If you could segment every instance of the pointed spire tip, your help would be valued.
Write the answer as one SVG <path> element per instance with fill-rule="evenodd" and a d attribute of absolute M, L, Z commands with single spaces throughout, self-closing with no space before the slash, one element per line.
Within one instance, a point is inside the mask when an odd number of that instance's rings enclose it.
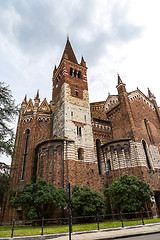
<path fill-rule="evenodd" d="M 86 67 L 86 63 L 83 57 L 83 54 L 81 58 L 81 63 L 80 64 L 85 67 Z"/>
<path fill-rule="evenodd" d="M 26 93 L 24 98 L 23 103 L 27 103 L 27 95 Z"/>
<path fill-rule="evenodd" d="M 63 53 L 61 61 L 62 61 L 62 59 L 66 58 L 67 59 L 72 62 L 78 64 L 77 60 L 71 45 L 69 39 L 68 35 L 67 38 L 67 40 L 65 48 Z"/>
<path fill-rule="evenodd" d="M 123 83 L 120 77 L 119 73 L 117 73 L 118 77 L 118 85 L 122 83 Z"/>
<path fill-rule="evenodd" d="M 154 94 L 150 91 L 149 86 L 148 89 L 148 97 L 151 98 L 155 98 Z"/>
<path fill-rule="evenodd" d="M 37 90 L 37 93 L 35 99 L 38 100 L 39 100 L 39 90 Z"/>

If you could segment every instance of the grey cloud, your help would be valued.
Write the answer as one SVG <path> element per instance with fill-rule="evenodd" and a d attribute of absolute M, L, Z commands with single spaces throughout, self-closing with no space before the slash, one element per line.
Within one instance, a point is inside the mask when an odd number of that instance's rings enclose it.
<path fill-rule="evenodd" d="M 57 44 L 62 44 L 63 40 L 63 29 L 59 27 L 59 23 L 58 19 L 55 14 L 56 10 L 56 6 L 47 4 L 48 1 L 13 1 L 6 1 L 8 5 L 6 3 L 2 10 L 8 13 L 5 18 L 1 18 L 1 23 L 4 29 L 4 33 L 9 40 L 12 36 L 11 42 L 12 40 L 16 46 L 26 53 L 35 54 L 41 54 L 49 48 Z M 13 7 L 19 19 L 16 23 L 15 19 L 9 19 Z M 9 25 L 9 21 L 15 22 L 10 31 L 12 31 L 12 34 L 6 31 Z"/>
<path fill-rule="evenodd" d="M 126 22 L 126 16 L 129 6 L 128 0 L 122 0 L 120 5 L 118 0 L 108 1 L 105 5 L 106 14 L 110 15 L 109 20 L 111 24 L 111 29 L 105 31 L 100 25 L 98 31 L 95 32 L 95 24 L 94 19 L 97 8 L 104 2 L 100 0 L 63 0 L 59 1 L 53 0 L 54 1 L 44 0 L 43 1 L 37 0 L 13 0 L 15 1 L 5 0 L 2 8 L 0 11 L 8 11 L 8 16 L 12 6 L 19 17 L 20 20 L 14 23 L 14 29 L 12 29 L 12 33 L 15 39 L 15 43 L 25 54 L 29 54 L 32 58 L 42 56 L 47 51 L 48 51 L 54 54 L 54 50 L 57 46 L 62 49 L 65 43 L 66 36 L 68 33 L 71 37 L 71 41 L 78 57 L 82 54 L 84 54 L 90 64 L 95 64 L 102 55 L 107 54 L 107 50 L 111 44 L 122 44 L 131 41 L 139 36 L 143 29 L 134 25 L 134 24 Z M 94 37 L 88 42 L 82 39 L 81 35 L 84 30 L 90 32 Z M 3 22 L 4 29 L 7 28 L 7 22 L 5 18 Z M 108 22 L 103 22 L 103 24 L 108 24 Z M 107 17 L 106 21 L 108 21 Z M 14 19 L 12 19 L 13 23 Z"/>
<path fill-rule="evenodd" d="M 127 22 L 127 18 L 128 10 L 130 6 L 128 1 L 125 0 L 120 2 L 124 4 L 120 4 L 118 0 L 108 1 L 106 5 L 105 4 L 106 10 L 106 14 L 109 14 L 110 18 L 106 18 L 106 22 L 103 22 L 103 25 L 107 25 L 109 20 L 110 22 L 111 28 L 105 31 L 100 25 L 98 31 L 95 31 L 95 26 L 93 21 L 96 9 L 101 2 L 102 1 L 93 1 L 94 3 L 93 5 L 91 1 L 87 2 L 86 6 L 81 5 L 81 8 L 76 17 L 73 18 L 70 24 L 73 28 L 72 29 L 72 34 L 75 33 L 74 39 L 78 48 L 78 55 L 79 54 L 85 53 L 85 55 L 89 64 L 97 64 L 99 58 L 104 55 L 108 55 L 107 50 L 112 44 L 119 46 L 127 43 L 137 38 L 141 35 L 144 30 L 144 26 L 137 26 L 131 22 Z M 90 42 L 84 41 L 86 40 L 81 41 L 81 32 L 87 29 L 89 34 L 89 32 L 93 32 L 93 37 Z M 79 52 L 79 49 L 81 49 L 81 52 Z M 83 7 L 83 12 L 82 10 Z"/>
<path fill-rule="evenodd" d="M 136 38 L 140 37 L 140 34 L 143 32 L 144 28 L 143 26 L 137 26 L 132 23 L 127 21 L 127 17 L 126 17 L 130 6 L 129 3 L 131 2 L 127 1 L 121 1 L 126 3 L 122 5 L 118 4 L 118 1 L 116 0 L 116 4 L 112 6 L 111 16 L 111 20 L 112 28 L 111 27 L 112 33 L 111 40 L 113 41 L 121 44 L 126 42 L 134 40 Z"/>

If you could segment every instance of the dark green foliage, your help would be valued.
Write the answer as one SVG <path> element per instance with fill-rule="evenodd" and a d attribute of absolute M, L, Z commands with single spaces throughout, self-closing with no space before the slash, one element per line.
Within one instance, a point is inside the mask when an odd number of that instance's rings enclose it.
<path fill-rule="evenodd" d="M 149 205 L 147 206 L 152 206 L 153 204 L 152 197 L 153 199 L 154 194 L 147 183 L 142 181 L 135 177 L 136 176 L 130 175 L 130 176 L 126 174 L 125 176 L 120 177 L 118 181 L 114 181 L 109 188 L 104 189 L 104 194 L 106 197 L 108 193 L 109 195 L 112 203 L 114 207 L 118 209 L 118 211 L 125 212 L 133 212 L 143 210 L 145 210 L 145 204 Z"/>
<path fill-rule="evenodd" d="M 102 195 L 99 193 L 95 191 L 93 191 L 87 187 L 85 186 L 81 188 L 77 186 L 74 186 L 72 192 L 72 208 L 74 213 L 78 216 L 90 216 L 100 214 L 98 215 L 102 214 L 102 212 L 105 206 L 105 203 Z"/>
<path fill-rule="evenodd" d="M 14 118 L 17 113 L 17 108 L 13 99 L 13 97 L 10 90 L 8 88 L 3 82 L 0 82 L 0 153 L 7 153 L 5 154 L 10 155 L 13 153 L 14 139 L 14 133 L 13 129 L 7 124 L 12 123 Z"/>
<path fill-rule="evenodd" d="M 4 163 L 0 162 L 0 206 L 2 203 L 2 201 L 5 193 L 8 191 L 9 187 L 10 179 L 11 181 L 10 174 L 10 167 Z"/>
<path fill-rule="evenodd" d="M 64 208 L 66 205 L 67 198 L 67 194 L 65 192 L 63 188 L 56 189 L 53 184 L 49 184 L 44 180 L 40 178 L 39 178 L 37 183 L 29 183 L 25 185 L 24 189 L 20 192 L 19 192 L 17 196 L 12 198 L 10 201 L 10 206 L 16 208 L 21 207 L 24 215 L 26 219 L 36 219 L 44 217 L 44 218 L 48 218 L 53 215 L 54 210 L 59 207 Z"/>
<path fill-rule="evenodd" d="M 105 207 L 106 205 L 105 210 L 105 214 L 108 215 L 106 214 L 111 214 L 112 213 L 111 208 L 111 204 L 110 200 L 109 191 L 106 191 L 107 187 L 105 190 Z"/>

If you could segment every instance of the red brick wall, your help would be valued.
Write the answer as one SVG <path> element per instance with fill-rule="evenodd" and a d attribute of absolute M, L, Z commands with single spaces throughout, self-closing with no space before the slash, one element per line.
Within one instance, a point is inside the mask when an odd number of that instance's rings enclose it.
<path fill-rule="evenodd" d="M 63 140 L 49 140 L 37 146 L 37 154 L 38 158 L 37 165 L 37 180 L 40 176 L 41 177 L 49 183 L 54 184 L 54 185 L 56 188 L 63 187 L 64 185 L 64 168 L 63 149 Z"/>
<path fill-rule="evenodd" d="M 159 182 L 160 176 L 160 170 L 158 169 L 153 172 L 153 171 L 148 169 L 145 167 L 142 166 L 140 167 L 125 168 L 116 170 L 109 171 L 107 172 L 108 184 L 110 186 L 114 180 L 118 180 L 120 176 L 122 176 L 126 174 L 130 175 L 134 175 L 135 176 L 141 180 L 147 182 L 150 186 L 153 191 L 160 191 L 160 186 Z"/>
<path fill-rule="evenodd" d="M 52 79 L 53 83 L 53 87 L 52 100 L 56 98 L 58 95 L 64 82 L 69 84 L 71 89 L 71 95 L 75 97 L 76 95 L 76 91 L 78 91 L 78 97 L 82 99 L 83 97 L 83 92 L 84 90 L 88 90 L 87 77 L 87 68 L 82 66 L 78 64 L 75 64 L 65 59 L 64 59 L 59 66 L 57 70 L 54 74 Z M 82 77 L 80 78 L 72 76 L 70 76 L 70 68 L 76 69 L 77 71 L 81 71 L 81 75 Z M 57 83 L 56 80 L 59 75 L 61 75 L 61 79 Z M 56 86 L 57 85 L 57 88 Z"/>
<path fill-rule="evenodd" d="M 34 117 L 32 121 L 25 122 L 22 120 L 19 121 L 15 147 L 15 152 L 14 157 L 12 162 L 12 166 L 13 170 L 11 171 L 11 175 L 13 179 L 13 184 L 15 188 L 17 184 L 22 178 L 22 173 L 24 160 L 24 156 L 26 141 L 26 130 L 29 129 L 30 131 L 28 147 L 28 151 L 26 164 L 26 168 L 25 172 L 28 174 L 25 174 L 24 181 L 26 183 L 31 181 L 32 168 L 33 164 L 34 152 L 35 146 L 39 143 L 50 138 L 50 120 L 44 121 L 40 121 L 39 122 L 38 117 Z"/>
<path fill-rule="evenodd" d="M 75 159 L 68 159 L 64 161 L 63 151 L 64 143 L 63 145 L 63 140 L 60 140 L 56 139 L 58 140 L 53 140 L 47 141 L 42 144 L 39 145 L 37 149 L 38 156 L 37 169 L 37 178 L 39 177 L 43 177 L 46 181 L 55 185 L 55 187 L 64 187 L 67 192 L 67 185 L 69 181 L 71 185 L 71 188 L 76 185 L 81 186 L 79 187 L 86 186 L 87 186 L 93 190 L 102 192 L 103 194 L 103 189 L 104 185 L 101 181 L 101 177 L 99 176 L 98 169 L 98 165 L 97 163 L 80 161 L 75 161 Z M 45 156 L 42 157 L 42 154 L 45 154 Z M 105 182 L 104 180 L 103 178 L 103 182 Z"/>
<path fill-rule="evenodd" d="M 141 139 L 145 139 L 149 145 L 150 143 L 149 136 L 148 136 L 144 121 L 145 117 L 148 121 L 148 122 L 151 132 L 152 137 L 155 145 L 159 145 L 160 141 L 160 124 L 156 114 L 155 110 L 153 110 L 151 106 L 145 102 L 142 98 L 137 98 L 135 99 L 130 101 L 130 104 L 134 121 L 135 128 L 136 140 L 141 141 Z"/>

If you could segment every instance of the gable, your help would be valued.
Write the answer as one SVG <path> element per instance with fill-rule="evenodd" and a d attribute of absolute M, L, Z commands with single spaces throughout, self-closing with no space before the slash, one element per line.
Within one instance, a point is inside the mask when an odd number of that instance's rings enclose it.
<path fill-rule="evenodd" d="M 105 110 L 107 111 L 112 109 L 114 107 L 119 104 L 119 102 L 118 95 L 110 95 L 107 97 L 104 107 L 105 105 Z"/>
<path fill-rule="evenodd" d="M 46 97 L 41 104 L 38 110 L 39 112 L 48 113 L 50 112 L 50 108 L 47 102 Z"/>
<path fill-rule="evenodd" d="M 25 111 L 24 109 L 24 114 L 29 114 L 33 113 L 33 104 L 31 99 L 30 99 L 27 105 Z"/>
<path fill-rule="evenodd" d="M 145 103 L 153 109 L 151 110 L 155 110 L 154 104 L 153 104 L 151 100 L 147 97 L 138 89 L 129 93 L 128 94 L 128 99 L 131 101 L 133 101 L 138 98 L 143 100 L 144 102 Z"/>

